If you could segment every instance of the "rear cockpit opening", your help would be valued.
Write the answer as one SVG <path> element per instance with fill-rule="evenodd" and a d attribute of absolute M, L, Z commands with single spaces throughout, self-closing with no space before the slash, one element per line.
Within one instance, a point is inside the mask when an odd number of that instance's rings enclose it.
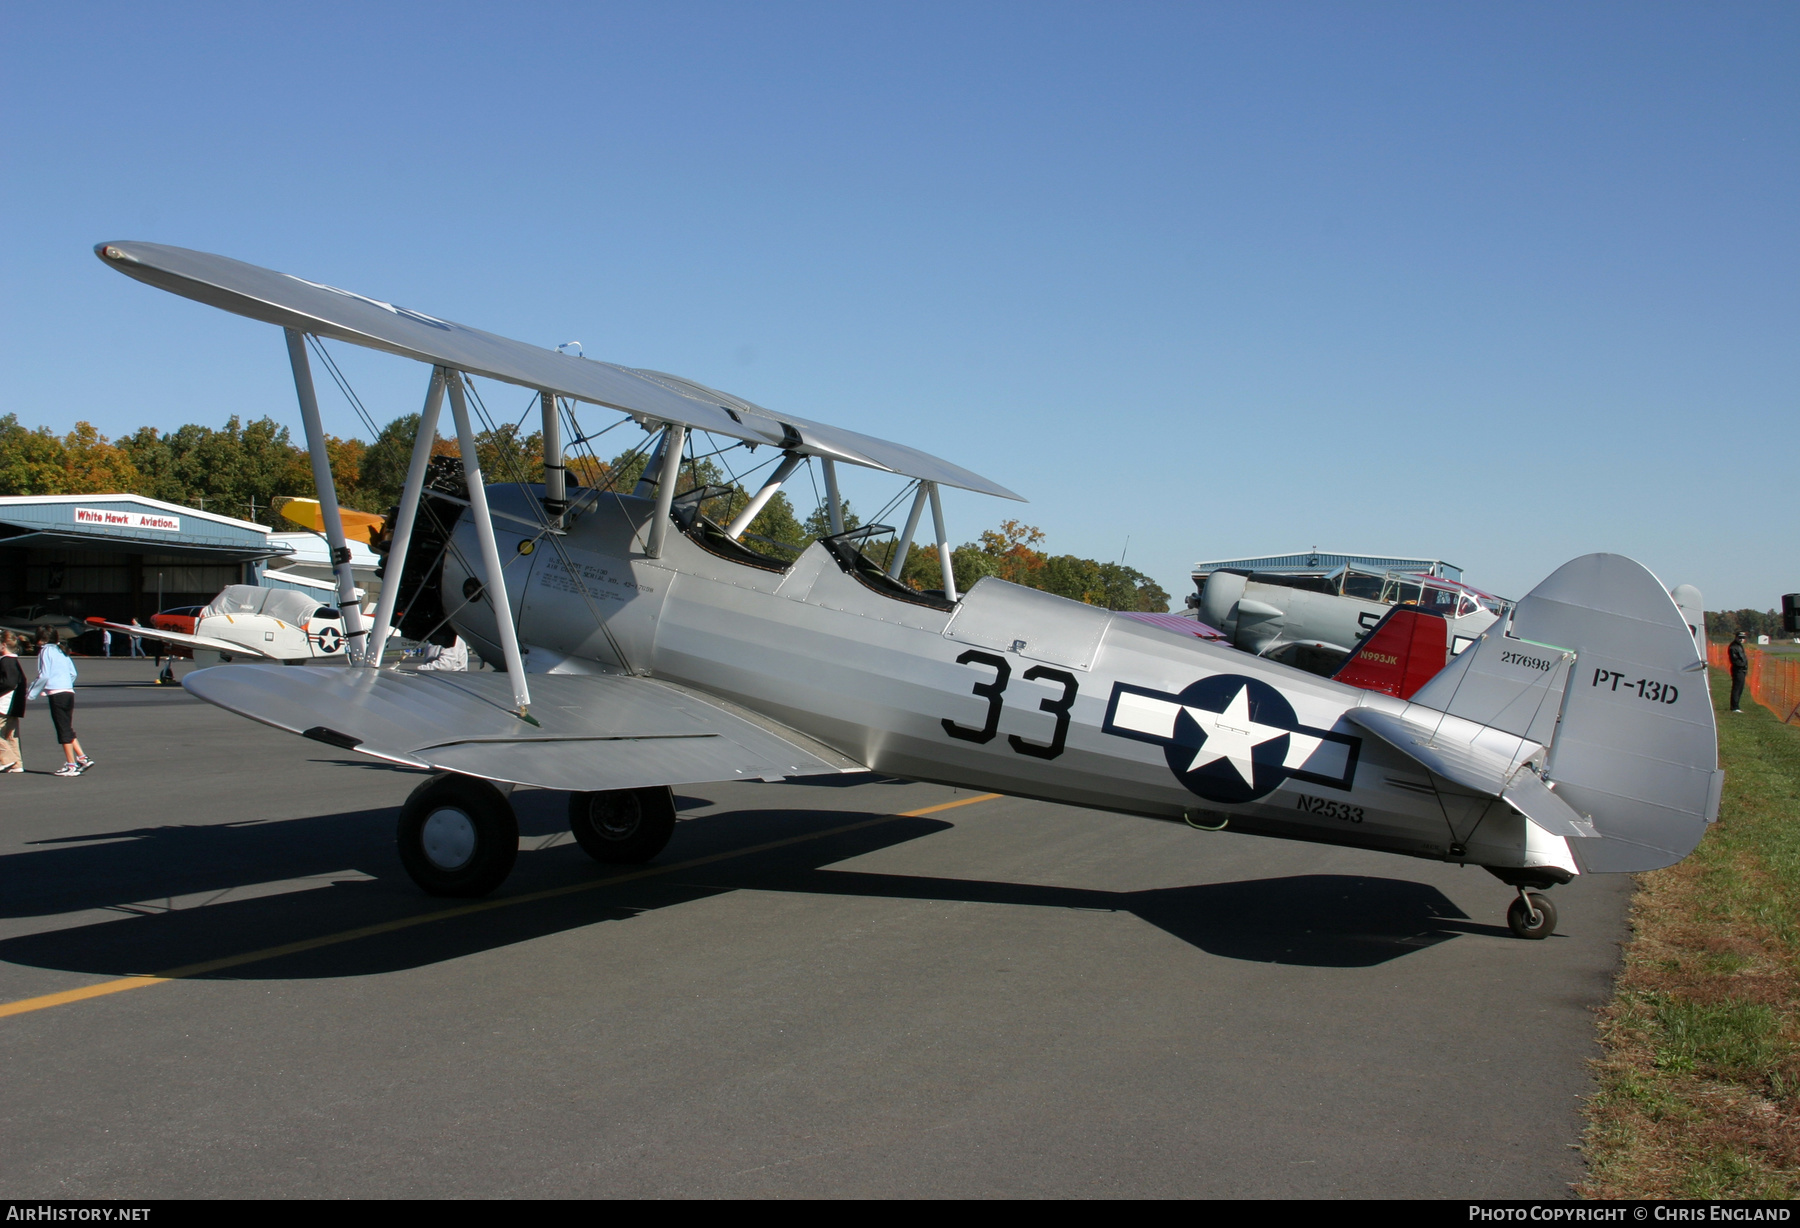
<path fill-rule="evenodd" d="M 822 538 L 820 542 L 843 570 L 867 587 L 887 597 L 946 611 L 954 609 L 956 604 L 941 590 L 916 590 L 884 569 L 876 556 L 884 554 L 891 560 L 898 548 L 898 538 L 892 526 L 875 524 L 864 526 Z M 894 538 L 884 552 L 872 544 L 885 535 Z"/>
<path fill-rule="evenodd" d="M 730 514 L 733 496 L 742 496 L 741 490 L 721 484 L 703 484 L 673 497 L 670 516 L 682 533 L 708 553 L 751 567 L 774 572 L 786 572 L 806 547 L 746 532 L 735 539 L 727 528 L 705 513 L 708 503 L 722 509 L 721 515 Z M 900 550 L 898 536 L 893 526 L 875 524 L 854 528 L 817 539 L 842 570 L 866 587 L 888 598 L 948 611 L 956 605 L 942 590 L 919 591 L 891 573 L 889 566 Z"/>

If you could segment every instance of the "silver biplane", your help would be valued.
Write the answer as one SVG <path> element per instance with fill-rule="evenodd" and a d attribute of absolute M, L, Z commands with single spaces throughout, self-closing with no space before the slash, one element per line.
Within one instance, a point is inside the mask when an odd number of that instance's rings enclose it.
<path fill-rule="evenodd" d="M 1521 937 L 1547 937 L 1557 917 L 1543 891 L 1582 872 L 1633 872 L 1669 865 L 1689 854 L 1716 813 L 1722 784 L 1704 659 L 1667 590 L 1640 564 L 1616 554 L 1587 554 L 1560 567 L 1408 700 L 1346 684 L 991 577 L 957 591 L 938 491 L 943 486 L 1018 499 L 993 481 L 911 448 L 773 411 L 673 376 L 543 350 L 386 302 L 216 256 L 139 242 L 98 245 L 103 263 L 148 284 L 283 328 L 333 553 L 347 560 L 308 361 L 307 334 L 409 357 L 430 368 L 417 440 L 388 552 L 390 575 L 368 627 L 353 602 L 348 562 L 338 567 L 351 667 L 296 669 L 245 663 L 192 672 L 183 685 L 210 703 L 318 741 L 436 773 L 403 806 L 397 833 L 403 864 L 426 892 L 468 896 L 493 891 L 512 869 L 519 837 L 508 794 L 513 784 L 568 791 L 573 834 L 600 861 L 641 861 L 657 855 L 673 832 L 672 785 L 862 770 L 1221 829 L 1483 866 L 1519 892 L 1507 919 Z M 529 389 L 541 400 L 546 480 L 488 485 L 479 466 L 470 414 L 475 376 Z M 561 430 L 578 402 L 620 411 L 655 433 L 656 449 L 633 493 L 567 486 Z M 408 617 L 437 601 L 450 625 L 504 673 L 431 676 L 383 668 L 361 645 L 386 641 L 404 587 Z M 704 514 L 711 488 L 676 489 L 693 431 L 777 450 L 779 460 L 750 502 L 724 525 Z M 910 512 L 885 569 L 867 547 L 881 526 L 843 532 L 835 466 L 854 464 L 912 480 Z M 833 533 L 792 557 L 745 533 L 756 513 L 803 463 L 822 470 Z M 941 589 L 921 593 L 895 578 L 927 507 L 942 571 Z M 427 481 L 432 441 L 447 396 L 462 457 L 459 482 Z M 416 537 L 422 503 L 452 510 L 442 547 L 414 551 Z"/>

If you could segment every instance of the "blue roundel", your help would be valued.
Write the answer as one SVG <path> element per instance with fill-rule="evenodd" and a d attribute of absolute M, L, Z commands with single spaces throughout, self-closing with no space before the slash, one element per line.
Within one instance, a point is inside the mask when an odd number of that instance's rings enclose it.
<path fill-rule="evenodd" d="M 1191 792 L 1207 800 L 1228 804 L 1253 801 L 1275 790 L 1290 774 L 1283 766 L 1290 744 L 1289 732 L 1299 725 L 1292 705 L 1272 686 L 1248 676 L 1225 674 L 1208 677 L 1189 686 L 1177 698 L 1183 709 L 1174 722 L 1173 741 L 1164 745 L 1169 768 Z"/>

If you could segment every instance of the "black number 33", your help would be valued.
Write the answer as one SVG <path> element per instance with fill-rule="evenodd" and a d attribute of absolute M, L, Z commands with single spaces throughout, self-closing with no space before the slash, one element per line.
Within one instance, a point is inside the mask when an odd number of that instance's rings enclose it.
<path fill-rule="evenodd" d="M 1057 717 L 1051 740 L 1047 745 L 1027 741 L 1017 735 L 1009 735 L 1008 743 L 1016 753 L 1047 760 L 1057 758 L 1064 751 L 1072 707 L 1078 693 L 1078 682 L 1071 673 L 1043 666 L 1033 666 L 1022 675 L 1027 681 L 1041 680 L 1060 683 L 1064 692 L 1056 699 L 1039 699 L 1039 709 Z M 1011 676 L 1011 668 L 1006 658 L 970 649 L 956 658 L 957 663 L 984 665 L 996 671 L 993 681 L 974 684 L 972 693 L 989 701 L 984 725 L 978 729 L 960 725 L 946 718 L 941 723 L 948 736 L 980 744 L 990 742 L 997 734 L 1004 693 Z"/>

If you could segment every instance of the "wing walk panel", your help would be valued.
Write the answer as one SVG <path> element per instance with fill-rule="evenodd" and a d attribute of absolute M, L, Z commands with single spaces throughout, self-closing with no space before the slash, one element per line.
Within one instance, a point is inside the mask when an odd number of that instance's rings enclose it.
<path fill-rule="evenodd" d="M 834 773 L 859 767 L 843 759 L 829 760 L 773 729 L 734 715 L 692 693 L 634 677 L 533 675 L 533 714 L 541 727 L 528 726 L 510 711 L 511 687 L 503 674 L 433 675 L 357 669 L 237 665 L 193 671 L 183 686 L 201 699 L 270 725 L 406 765 L 458 772 L 511 783 L 583 791 Z"/>

